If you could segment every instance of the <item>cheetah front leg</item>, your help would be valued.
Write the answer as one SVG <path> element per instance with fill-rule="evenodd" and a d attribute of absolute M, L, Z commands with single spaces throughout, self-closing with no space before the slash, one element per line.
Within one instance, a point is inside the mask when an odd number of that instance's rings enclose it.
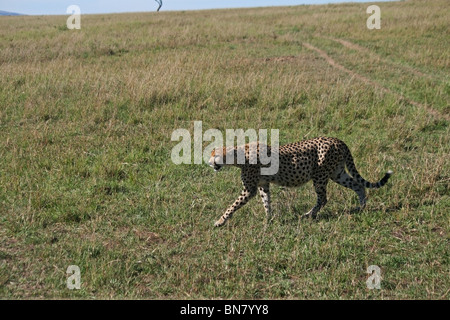
<path fill-rule="evenodd" d="M 271 216 L 271 211 L 270 194 L 269 183 L 262 185 L 259 187 L 259 191 L 266 213 L 266 217 L 268 221 L 270 220 Z"/>
<path fill-rule="evenodd" d="M 244 189 L 242 190 L 241 194 L 237 200 L 231 205 L 221 217 L 220 219 L 215 222 L 215 227 L 219 227 L 223 225 L 226 221 L 227 220 L 231 218 L 235 211 L 236 211 L 247 203 L 250 199 L 256 195 L 257 187 L 256 185 L 248 186 L 244 185 Z"/>

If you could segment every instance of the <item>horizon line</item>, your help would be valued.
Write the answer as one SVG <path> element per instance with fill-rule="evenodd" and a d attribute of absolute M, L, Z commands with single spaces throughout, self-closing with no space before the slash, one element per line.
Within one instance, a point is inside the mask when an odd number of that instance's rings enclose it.
<path fill-rule="evenodd" d="M 360 1 L 356 0 L 344 0 L 337 2 L 315 3 L 306 3 L 291 5 L 274 5 L 252 6 L 243 6 L 211 8 L 185 9 L 170 9 L 164 10 L 163 6 L 159 12 L 155 10 L 137 11 L 92 12 L 82 13 L 82 15 L 98 15 L 119 14 L 142 13 L 159 13 L 170 12 L 203 11 L 225 10 L 246 9 L 271 8 L 289 7 L 312 6 L 324 6 L 328 5 L 351 4 L 351 3 L 358 4 L 369 3 L 392 2 L 400 2 L 403 0 L 378 0 L 374 1 L 368 0 L 364 0 Z M 0 11 L 9 14 L 0 15 L 0 17 L 13 16 L 17 17 L 22 16 L 65 16 L 70 14 L 68 13 L 24 13 L 1 10 Z"/>

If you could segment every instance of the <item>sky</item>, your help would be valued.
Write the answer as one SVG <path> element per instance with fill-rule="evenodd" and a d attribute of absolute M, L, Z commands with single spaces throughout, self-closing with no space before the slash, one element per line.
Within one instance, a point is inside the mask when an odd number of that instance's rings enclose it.
<path fill-rule="evenodd" d="M 42 15 L 55 14 L 66 15 L 67 8 L 71 5 L 79 5 L 82 14 L 131 12 L 136 12 L 155 11 L 159 5 L 153 0 L 0 0 L 0 10 L 31 15 Z M 226 1 L 222 0 L 198 0 L 194 1 L 182 0 L 163 0 L 163 4 L 161 11 L 206 9 L 227 8 L 252 7 L 293 5 L 335 3 L 346 2 L 346 0 L 230 0 Z M 354 0 L 351 2 L 370 2 L 367 0 Z"/>

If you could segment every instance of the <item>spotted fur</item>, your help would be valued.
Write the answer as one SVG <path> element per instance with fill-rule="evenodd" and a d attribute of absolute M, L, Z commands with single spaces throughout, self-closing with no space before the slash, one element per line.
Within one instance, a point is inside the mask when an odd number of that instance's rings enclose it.
<path fill-rule="evenodd" d="M 319 211 L 327 202 L 326 188 L 329 179 L 356 192 L 359 198 L 360 209 L 364 209 L 366 202 L 365 188 L 379 188 L 386 184 L 393 171 L 388 171 L 379 182 L 373 183 L 366 181 L 357 171 L 350 151 L 344 142 L 336 138 L 320 137 L 282 146 L 275 150 L 266 145 L 264 150 L 269 156 L 274 152 L 278 152 L 279 166 L 278 173 L 271 175 L 261 175 L 260 147 L 264 146 L 256 143 L 238 147 L 221 149 L 212 151 L 209 165 L 218 171 L 225 165 L 232 165 L 241 168 L 241 178 L 243 185 L 243 189 L 237 200 L 232 204 L 215 224 L 215 226 L 221 226 L 240 208 L 259 192 L 262 199 L 267 216 L 271 216 L 270 199 L 270 183 L 288 187 L 299 187 L 312 179 L 317 196 L 317 203 L 305 216 L 315 217 Z M 244 163 L 237 161 L 240 150 L 246 154 Z"/>

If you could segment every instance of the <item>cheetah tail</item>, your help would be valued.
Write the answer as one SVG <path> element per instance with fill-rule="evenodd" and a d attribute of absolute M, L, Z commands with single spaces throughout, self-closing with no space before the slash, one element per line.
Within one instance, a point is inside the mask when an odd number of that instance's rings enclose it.
<path fill-rule="evenodd" d="M 387 171 L 383 178 L 379 181 L 374 183 L 366 181 L 358 172 L 356 168 L 353 160 L 351 156 L 348 156 L 346 160 L 346 165 L 349 172 L 353 178 L 366 188 L 380 188 L 386 184 L 390 177 L 393 173 L 391 170 Z"/>
<path fill-rule="evenodd" d="M 388 170 L 385 175 L 379 182 L 373 183 L 372 183 L 365 181 L 364 186 L 367 188 L 379 188 L 385 185 L 386 184 L 390 177 L 393 173 L 393 171 L 389 170 Z"/>

